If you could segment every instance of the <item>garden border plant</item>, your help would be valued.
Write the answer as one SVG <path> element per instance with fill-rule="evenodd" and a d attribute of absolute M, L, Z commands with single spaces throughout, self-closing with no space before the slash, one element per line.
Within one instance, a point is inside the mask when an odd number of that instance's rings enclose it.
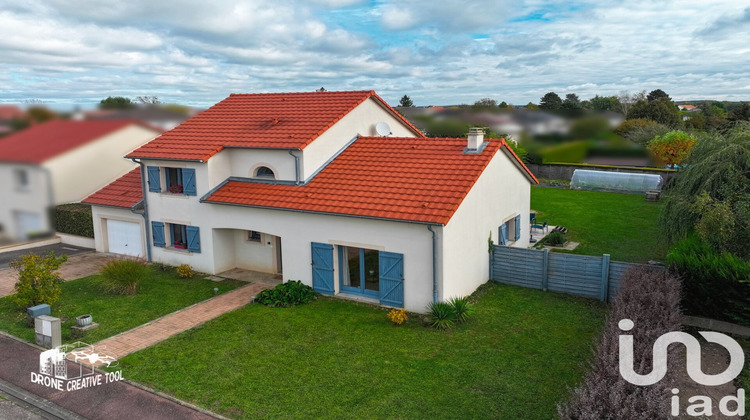
<path fill-rule="evenodd" d="M 310 302 L 316 298 L 316 293 L 311 287 L 304 284 L 298 280 L 293 280 L 280 284 L 274 288 L 264 290 L 255 297 L 255 302 L 272 307 L 289 307 Z"/>
<path fill-rule="evenodd" d="M 559 405 L 558 412 L 561 419 L 599 419 L 628 420 L 636 418 L 665 418 L 670 412 L 670 388 L 675 378 L 671 376 L 675 371 L 674 354 L 668 357 L 669 364 L 667 377 L 654 385 L 645 387 L 634 385 L 622 378 L 619 371 L 619 336 L 622 332 L 618 324 L 621 319 L 631 319 L 635 326 L 629 333 L 634 337 L 633 367 L 653 367 L 653 344 L 657 338 L 668 332 L 680 330 L 680 280 L 661 268 L 643 266 L 629 269 L 621 279 L 620 288 L 606 322 L 603 334 L 594 352 L 595 357 L 583 383 L 573 390 L 570 401 Z M 670 350 L 673 354 L 677 346 L 672 346 Z"/>

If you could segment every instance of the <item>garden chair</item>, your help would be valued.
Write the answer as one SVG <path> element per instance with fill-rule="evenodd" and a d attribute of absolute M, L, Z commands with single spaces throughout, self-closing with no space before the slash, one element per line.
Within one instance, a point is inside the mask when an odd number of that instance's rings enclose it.
<path fill-rule="evenodd" d="M 538 229 L 542 231 L 544 233 L 548 231 L 548 222 L 546 221 L 542 224 L 532 224 L 531 228 L 534 229 Z"/>

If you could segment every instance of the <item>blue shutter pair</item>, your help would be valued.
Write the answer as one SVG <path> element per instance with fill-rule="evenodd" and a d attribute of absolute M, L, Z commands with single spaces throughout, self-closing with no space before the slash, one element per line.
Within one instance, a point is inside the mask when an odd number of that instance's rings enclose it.
<path fill-rule="evenodd" d="M 195 176 L 195 169 L 189 168 L 183 168 L 182 170 L 183 194 L 191 196 L 196 196 L 197 192 Z M 156 166 L 147 166 L 149 192 L 161 192 L 160 177 L 160 168 Z"/>
<path fill-rule="evenodd" d="M 188 251 L 200 254 L 201 250 L 199 227 L 193 226 L 186 226 L 186 230 L 188 246 L 187 247 Z M 153 245 L 157 247 L 165 247 L 166 245 L 164 223 L 162 222 L 152 221 L 152 231 Z"/>
<path fill-rule="evenodd" d="M 498 236 L 500 245 L 507 245 L 508 235 L 508 228 L 507 223 L 505 223 L 500 226 L 499 230 L 499 234 Z"/>

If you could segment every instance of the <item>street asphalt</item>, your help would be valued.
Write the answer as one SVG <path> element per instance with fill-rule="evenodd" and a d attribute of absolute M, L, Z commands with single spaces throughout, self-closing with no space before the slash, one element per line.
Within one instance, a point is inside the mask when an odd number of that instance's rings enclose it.
<path fill-rule="evenodd" d="M 16 251 L 0 252 L 0 269 L 6 268 L 9 266 L 10 262 L 23 255 L 26 255 L 33 252 L 38 255 L 45 255 L 52 251 L 57 255 L 65 254 L 69 256 L 79 254 L 95 251 L 93 249 L 66 244 L 58 243 L 60 244 L 56 244 Z"/>

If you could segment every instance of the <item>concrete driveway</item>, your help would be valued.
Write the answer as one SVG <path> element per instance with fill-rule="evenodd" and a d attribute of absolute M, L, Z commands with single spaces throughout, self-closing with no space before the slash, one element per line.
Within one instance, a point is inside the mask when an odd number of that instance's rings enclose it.
<path fill-rule="evenodd" d="M 106 262 L 117 257 L 111 255 L 88 252 L 88 253 L 69 256 L 68 261 L 61 266 L 60 271 L 61 277 L 67 281 L 89 276 L 98 273 Z M 10 268 L 0 269 L 0 297 L 6 296 L 12 294 L 14 286 L 17 280 L 18 271 Z M 24 252 L 29 252 L 29 249 Z"/>

